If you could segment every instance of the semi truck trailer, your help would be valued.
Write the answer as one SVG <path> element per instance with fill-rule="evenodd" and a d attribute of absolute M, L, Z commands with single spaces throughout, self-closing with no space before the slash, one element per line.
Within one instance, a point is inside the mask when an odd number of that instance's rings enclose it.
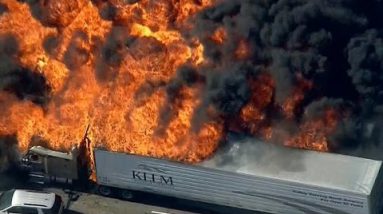
<path fill-rule="evenodd" d="M 302 213 L 319 214 L 380 214 L 383 200 L 382 190 L 383 177 L 382 162 L 380 161 L 342 155 L 284 148 L 260 142 L 256 140 L 248 140 L 234 143 L 228 148 L 217 152 L 212 158 L 197 164 L 189 164 L 163 159 L 109 151 L 99 148 L 92 149 L 93 161 L 92 165 L 94 177 L 89 182 L 93 181 L 97 186 L 100 194 L 106 196 L 117 194 L 124 199 L 132 199 L 135 191 L 152 193 L 167 196 L 248 210 L 279 214 L 298 214 Z M 24 161 L 35 161 L 41 157 L 43 165 L 39 167 L 40 173 L 52 180 L 68 179 L 75 180 L 80 177 L 79 169 L 85 165 L 77 164 L 77 170 L 72 163 L 81 160 L 76 156 L 84 153 L 78 152 L 63 154 L 40 147 L 33 147 L 28 154 L 24 157 Z M 62 173 L 53 172 L 50 164 L 57 165 L 68 172 Z"/>

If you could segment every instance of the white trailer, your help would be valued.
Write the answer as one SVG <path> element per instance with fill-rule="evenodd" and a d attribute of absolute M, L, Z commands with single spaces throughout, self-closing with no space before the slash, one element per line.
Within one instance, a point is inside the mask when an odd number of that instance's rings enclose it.
<path fill-rule="evenodd" d="M 97 180 L 102 194 L 107 195 L 114 191 L 119 191 L 124 199 L 132 196 L 129 190 L 141 191 L 179 198 L 269 213 L 288 214 L 308 213 L 313 214 L 378 214 L 382 203 L 382 162 L 378 161 L 341 155 L 289 149 L 256 142 L 246 142 L 235 146 L 224 152 L 233 156 L 218 154 L 209 160 L 197 165 L 191 165 L 165 160 L 129 154 L 117 153 L 98 149 L 94 150 L 95 165 Z"/>

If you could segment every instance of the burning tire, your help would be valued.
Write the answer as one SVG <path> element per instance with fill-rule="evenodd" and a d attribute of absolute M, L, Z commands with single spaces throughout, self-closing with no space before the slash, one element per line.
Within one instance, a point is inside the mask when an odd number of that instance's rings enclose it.
<path fill-rule="evenodd" d="M 112 194 L 112 189 L 110 187 L 104 186 L 100 185 L 102 186 L 99 186 L 98 191 L 102 196 L 111 196 Z"/>

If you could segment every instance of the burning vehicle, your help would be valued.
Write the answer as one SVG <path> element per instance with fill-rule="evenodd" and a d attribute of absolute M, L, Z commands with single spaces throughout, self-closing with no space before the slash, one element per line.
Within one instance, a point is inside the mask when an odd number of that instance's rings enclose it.
<path fill-rule="evenodd" d="M 382 200 L 383 194 L 383 172 L 382 161 L 378 161 L 348 156 L 334 154 L 294 150 L 262 143 L 252 139 L 239 140 L 232 148 L 227 148 L 210 159 L 197 164 L 189 164 L 138 155 L 113 152 L 98 148 L 94 148 L 92 154 L 81 152 L 76 147 L 70 153 L 62 153 L 41 147 L 32 147 L 23 159 L 24 165 L 29 168 L 33 181 L 42 183 L 71 182 L 79 181 L 79 185 L 96 186 L 98 193 L 104 196 L 118 196 L 123 199 L 128 200 L 132 199 L 137 191 L 209 203 L 217 205 L 234 207 L 248 210 L 279 214 L 290 213 L 307 213 L 330 214 L 336 213 L 359 214 L 379 214 L 383 206 Z M 242 153 L 242 159 L 233 161 L 238 152 Z M 85 158 L 94 162 L 86 164 L 80 160 Z M 283 163 L 276 155 L 284 154 Z M 91 176 L 80 172 L 93 172 Z M 81 149 L 87 149 L 82 144 Z M 271 150 L 275 155 L 269 155 Z M 85 156 L 90 154 L 92 158 Z"/>
<path fill-rule="evenodd" d="M 198 165 L 215 158 L 222 148 L 235 148 L 237 144 L 224 140 L 232 132 L 252 137 L 271 144 L 321 152 L 330 159 L 334 153 L 359 157 L 378 161 L 383 159 L 383 48 L 382 0 L 372 0 L 365 2 L 354 0 L 308 0 L 296 1 L 274 0 L 141 0 L 135 1 L 115 0 L 0 0 L 0 145 L 0 162 L 2 171 L 18 159 L 16 150 L 28 154 L 29 167 L 33 169 L 41 163 L 62 163 L 63 171 L 52 168 L 47 171 L 54 177 L 75 180 L 84 176 L 65 174 L 77 170 L 77 163 L 97 162 L 99 151 L 90 149 L 96 161 L 78 160 L 75 151 L 68 153 L 83 136 L 83 128 L 88 124 L 93 124 L 88 134 L 94 148 L 103 148 L 110 154 L 126 154 L 125 158 L 140 156 Z M 233 161 L 242 159 L 242 153 L 238 152 Z M 261 155 L 249 147 L 255 157 Z"/>

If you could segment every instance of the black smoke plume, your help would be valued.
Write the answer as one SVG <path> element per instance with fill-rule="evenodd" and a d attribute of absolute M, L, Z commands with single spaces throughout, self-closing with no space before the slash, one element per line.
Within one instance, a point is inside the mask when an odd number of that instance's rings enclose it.
<path fill-rule="evenodd" d="M 18 148 L 16 136 L 12 135 L 5 136 L 1 136 L 0 139 L 0 191 L 4 191 L 13 188 L 17 187 L 21 187 L 25 184 L 27 177 L 26 173 L 19 167 L 20 155 Z"/>
<path fill-rule="evenodd" d="M 383 159 L 383 28 L 383 1 L 379 0 L 266 0 L 222 0 L 217 4 L 201 12 L 189 21 L 194 24 L 193 29 L 183 32 L 184 38 L 194 40 L 196 36 L 204 45 L 204 56 L 209 63 L 201 67 L 193 68 L 186 65 L 179 69 L 178 75 L 168 82 L 158 82 L 150 79 L 137 93 L 136 99 L 138 103 L 159 88 L 166 87 L 168 95 L 168 105 L 163 107 L 160 129 L 164 128 L 171 119 L 173 106 L 181 99 L 178 92 L 184 87 L 193 87 L 198 83 L 202 83 L 201 103 L 194 113 L 193 130 L 197 131 L 203 122 L 210 119 L 212 108 L 214 113 L 228 120 L 238 114 L 254 95 L 252 89 L 255 83 L 248 79 L 255 79 L 264 73 L 269 74 L 275 83 L 271 105 L 266 107 L 267 116 L 272 117 L 270 123 L 297 124 L 322 113 L 328 107 L 336 108 L 346 115 L 340 119 L 336 132 L 331 138 L 331 148 L 336 152 L 366 156 Z M 135 38 L 127 33 L 130 19 L 123 17 L 113 1 L 93 0 L 92 3 L 99 8 L 99 12 L 104 19 L 113 22 L 113 27 L 105 42 L 98 38 L 88 38 L 80 32 L 74 36 L 63 59 L 69 69 L 76 69 L 88 61 L 88 54 L 78 46 L 76 41 L 94 40 L 96 44 L 93 51 L 97 53 L 95 69 L 95 75 L 100 82 L 113 81 L 118 74 L 117 69 L 128 55 L 139 61 L 144 58 L 149 59 L 150 63 L 137 63 L 145 70 L 154 71 L 166 57 L 166 47 L 160 42 L 152 38 Z M 0 35 L 0 90 L 6 90 L 22 99 L 31 99 L 35 102 L 40 102 L 36 97 L 49 97 L 49 88 L 39 75 L 18 65 L 17 57 L 18 51 L 17 40 L 10 35 Z M 78 14 L 86 1 L 66 1 L 64 6 L 58 1 L 51 0 L 42 5 L 40 0 L 19 0 L 28 3 L 35 18 L 45 25 L 60 29 L 69 25 Z M 290 97 L 299 81 L 299 77 L 313 82 L 313 87 L 305 92 L 305 97 L 296 111 L 294 121 L 286 121 L 278 112 L 278 107 Z M 43 41 L 47 53 L 54 55 L 59 39 L 52 36 Z M 248 57 L 237 59 L 235 53 L 239 43 L 245 40 L 249 50 Z M 217 30 L 223 28 L 227 35 L 222 44 L 218 44 L 209 37 Z M 0 15 L 7 13 L 7 8 L 0 4 Z M 124 1 L 128 4 L 141 1 Z M 197 5 L 201 1 L 194 1 Z"/>
<path fill-rule="evenodd" d="M 0 137 L 0 172 L 6 171 L 7 170 L 13 166 L 17 165 L 19 160 L 19 154 L 17 148 L 17 140 L 15 136 L 2 136 L 4 137 Z"/>
<path fill-rule="evenodd" d="M 8 11 L 8 7 L 5 5 L 1 3 L 0 4 L 0 16 L 6 12 Z"/>
<path fill-rule="evenodd" d="M 16 37 L 7 33 L 6 35 L 0 35 L 0 93 L 4 92 L 11 94 L 21 100 L 27 100 L 43 107 L 49 102 L 50 94 L 50 87 L 43 76 L 37 72 L 20 66 L 17 57 L 19 53 L 19 46 Z M 10 169 L 15 169 L 15 167 L 18 164 L 19 158 L 16 136 L 0 136 L 0 172 Z M 0 102 L 7 102 L 7 100 L 2 99 Z"/>
<path fill-rule="evenodd" d="M 270 74 L 275 82 L 274 104 L 282 104 L 292 93 L 300 75 L 313 82 L 314 87 L 307 92 L 300 108 L 305 112 L 321 112 L 330 105 L 348 113 L 340 122 L 335 134 L 331 138 L 331 146 L 336 152 L 383 158 L 382 126 L 383 92 L 383 16 L 383 2 L 378 0 L 361 1 L 353 0 L 332 1 L 328 0 L 285 0 L 255 1 L 251 0 L 233 1 L 227 0 L 202 12 L 194 19 L 195 26 L 192 32 L 185 33 L 185 37 L 197 36 L 204 44 L 206 56 L 213 64 L 197 70 L 207 83 L 203 93 L 203 103 L 195 114 L 196 121 L 206 116 L 207 109 L 212 106 L 224 115 L 236 114 L 249 100 L 251 93 L 248 78 L 259 74 L 260 68 Z M 234 60 L 233 53 L 240 39 L 247 39 L 252 54 L 245 60 Z M 225 42 L 221 44 L 214 43 L 209 36 L 219 28 L 223 28 L 227 34 Z M 298 122 L 305 119 L 305 114 L 297 115 Z M 372 155 L 371 150 L 380 151 Z"/>

